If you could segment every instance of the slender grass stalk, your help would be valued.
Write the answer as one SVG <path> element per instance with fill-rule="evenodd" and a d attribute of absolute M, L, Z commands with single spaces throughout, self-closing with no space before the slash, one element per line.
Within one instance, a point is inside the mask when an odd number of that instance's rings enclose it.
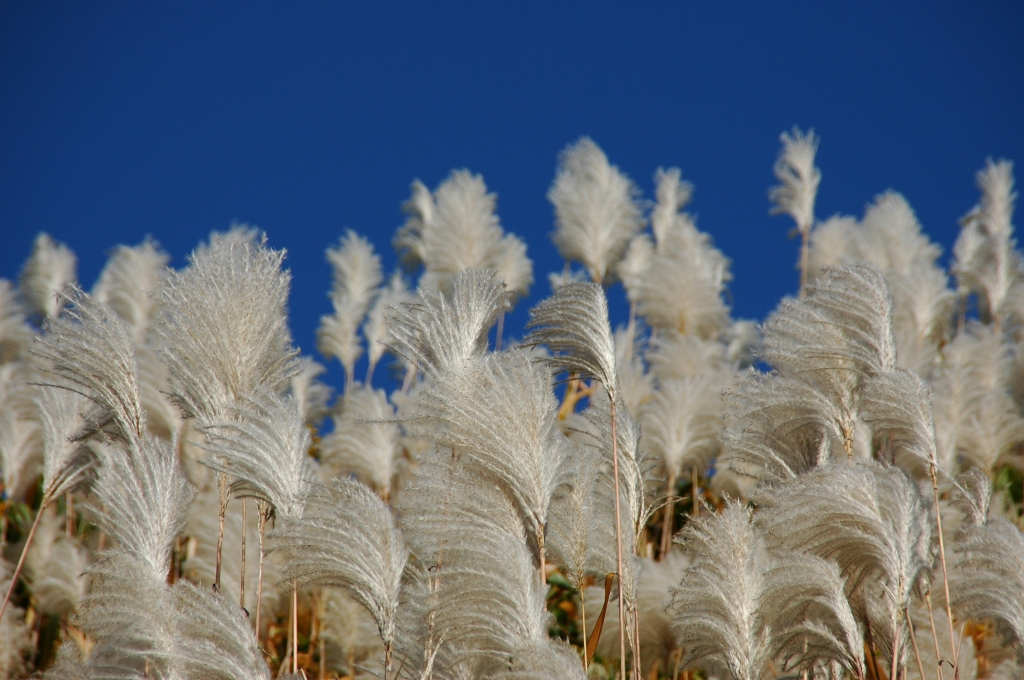
<path fill-rule="evenodd" d="M 616 551 L 618 586 L 619 590 L 618 597 L 619 633 L 620 643 L 620 678 L 626 679 L 626 647 L 624 607 L 624 596 L 622 584 L 623 564 L 623 556 L 621 522 L 619 471 L 616 420 L 615 397 L 610 398 L 610 419 L 612 446 L 614 488 L 615 496 L 616 542 Z"/>
<path fill-rule="evenodd" d="M 897 680 L 899 667 L 898 666 L 899 641 L 900 637 L 898 631 L 898 612 L 896 631 L 894 631 L 890 676 L 890 680 Z M 901 578 L 900 589 L 902 592 L 902 580 Z"/>
<path fill-rule="evenodd" d="M 221 586 L 222 551 L 223 545 L 224 528 L 225 518 L 228 502 L 227 475 L 224 473 L 218 473 L 219 505 L 219 526 L 216 552 L 215 571 L 215 583 L 214 587 L 215 591 L 220 592 Z"/>
<path fill-rule="evenodd" d="M 865 630 L 872 676 L 874 680 L 880 680 L 878 669 L 878 663 L 875 650 L 875 646 L 869 618 L 865 615 Z"/>
<path fill-rule="evenodd" d="M 45 506 L 41 506 L 32 525 L 20 557 L 12 576 L 2 607 L 0 607 L 0 617 L 2 617 L 11 598 L 16 585 L 34 536 L 38 527 Z"/>
<path fill-rule="evenodd" d="M 298 646 L 297 639 L 298 635 L 297 612 L 297 580 L 293 580 L 292 607 L 292 673 L 298 673 L 297 650 Z"/>
<path fill-rule="evenodd" d="M 923 680 L 925 679 L 925 674 L 922 661 L 913 626 L 910 616 L 909 604 L 907 605 L 906 612 L 908 627 L 917 665 L 918 665 L 920 678 Z"/>
<path fill-rule="evenodd" d="M 693 517 L 696 518 L 700 516 L 701 500 L 699 490 L 699 479 L 696 467 L 691 469 L 691 493 L 693 505 Z"/>
<path fill-rule="evenodd" d="M 940 562 L 942 567 L 944 592 L 950 633 L 951 647 L 955 638 L 951 608 L 946 559 L 945 558 L 944 542 L 939 501 L 939 491 L 937 481 L 937 467 L 934 458 L 929 463 L 929 471 L 933 488 L 934 500 L 940 552 Z M 958 659 L 959 655 L 957 649 L 953 647 L 953 666 L 959 668 Z"/>
<path fill-rule="evenodd" d="M 583 654 L 582 659 L 585 672 L 589 666 L 589 658 L 588 654 L 586 617 L 584 592 L 580 592 L 580 602 L 582 626 L 582 636 Z"/>
<path fill-rule="evenodd" d="M 245 609 L 246 565 L 246 548 L 247 518 L 246 514 L 247 508 L 247 498 L 242 498 L 242 518 L 240 578 L 240 608 Z"/>
<path fill-rule="evenodd" d="M 659 559 L 663 560 L 667 554 L 671 543 L 674 519 L 675 492 L 676 478 L 675 471 L 671 470 L 669 473 L 666 496 L 667 500 L 664 513 L 664 517 L 660 545 L 660 555 Z"/>
<path fill-rule="evenodd" d="M 933 611 L 930 595 L 930 591 L 925 591 L 925 599 L 929 615 L 930 626 L 933 639 L 933 644 L 936 656 L 937 668 L 937 674 L 938 680 L 944 680 L 944 675 L 942 669 L 942 661 L 940 653 L 940 646 L 937 637 L 937 632 L 935 627 Z"/>
<path fill-rule="evenodd" d="M 265 547 L 265 532 L 267 521 L 269 520 L 270 506 L 262 501 L 257 500 L 257 504 L 259 520 L 259 557 L 257 587 L 255 622 L 255 629 L 258 640 L 260 633 L 260 623 L 261 605 L 263 582 L 264 561 L 266 552 Z"/>

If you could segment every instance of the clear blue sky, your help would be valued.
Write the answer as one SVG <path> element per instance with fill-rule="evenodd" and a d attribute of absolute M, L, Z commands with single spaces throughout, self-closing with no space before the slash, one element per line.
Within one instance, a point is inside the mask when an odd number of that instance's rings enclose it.
<path fill-rule="evenodd" d="M 1024 161 L 1024 3 L 909 3 L 530 3 L 0 2 L 0 277 L 15 278 L 37 232 L 45 229 L 77 251 L 82 284 L 91 287 L 111 246 L 154 236 L 181 266 L 195 243 L 237 219 L 263 228 L 273 246 L 287 248 L 293 277 L 291 312 L 296 343 L 312 353 L 318 316 L 329 311 L 330 271 L 322 252 L 350 227 L 372 238 L 389 268 L 396 260 L 389 243 L 413 178 L 434 187 L 455 167 L 479 171 L 496 194 L 503 227 L 526 238 L 539 283 L 508 324 L 518 334 L 528 308 L 548 292 L 545 274 L 562 266 L 549 240 L 553 212 L 546 198 L 559 150 L 582 135 L 590 135 L 650 197 L 655 168 L 677 166 L 697 187 L 691 209 L 733 263 L 732 302 L 735 316 L 761 318 L 796 287 L 796 243 L 786 238 L 791 225 L 786 217 L 769 217 L 767 196 L 780 132 L 798 124 L 821 135 L 818 217 L 855 213 L 889 187 L 905 194 L 928 233 L 948 251 L 957 233 L 956 220 L 978 200 L 973 175 L 988 156 Z"/>

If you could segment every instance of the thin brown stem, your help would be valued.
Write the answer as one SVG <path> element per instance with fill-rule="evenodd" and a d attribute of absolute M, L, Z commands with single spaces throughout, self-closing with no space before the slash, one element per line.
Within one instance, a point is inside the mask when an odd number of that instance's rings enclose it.
<path fill-rule="evenodd" d="M 937 632 L 935 626 L 933 611 L 930 595 L 930 591 L 925 591 L 925 598 L 926 604 L 929 614 L 930 627 L 933 639 L 933 644 L 935 652 L 937 665 L 937 674 L 938 680 L 943 680 L 944 676 L 942 668 L 942 663 L 940 647 L 937 637 Z"/>
<path fill-rule="evenodd" d="M 670 470 L 667 485 L 667 500 L 664 512 L 664 516 L 660 549 L 660 559 L 664 560 L 669 550 L 673 532 L 675 497 L 676 475 L 674 470 Z"/>
<path fill-rule="evenodd" d="M 872 632 L 869 618 L 865 616 L 865 627 L 869 656 L 869 660 L 871 668 L 871 676 L 876 680 L 880 680 L 878 669 L 878 664 Z"/>
<path fill-rule="evenodd" d="M 255 629 L 258 640 L 260 633 L 260 620 L 263 583 L 264 562 L 265 554 L 264 541 L 266 524 L 269 518 L 269 506 L 261 507 L 263 502 L 257 501 L 259 516 L 259 557 L 257 587 L 255 621 Z"/>
<path fill-rule="evenodd" d="M 587 671 L 589 665 L 588 660 L 587 637 L 587 632 L 585 606 L 585 584 L 582 590 L 579 592 L 582 624 L 582 633 L 583 655 L 582 659 L 585 672 Z"/>
<path fill-rule="evenodd" d="M 952 648 L 955 638 L 951 608 L 947 569 L 945 555 L 939 498 L 939 491 L 937 481 L 937 472 L 935 460 L 930 462 L 929 468 L 933 489 L 940 554 L 940 562 L 942 567 L 944 594 Z M 958 667 L 958 651 L 953 646 L 953 667 Z"/>
<path fill-rule="evenodd" d="M 542 586 L 546 586 L 546 562 L 545 549 L 544 528 L 542 525 L 537 532 L 536 539 L 538 543 L 539 551 L 540 575 Z"/>
<path fill-rule="evenodd" d="M 19 576 L 28 552 L 37 529 L 42 515 L 48 503 L 41 505 L 31 527 L 24 547 L 11 579 L 2 607 L 0 607 L 0 617 L 2 617 L 11 598 L 14 590 L 18 581 Z"/>
<path fill-rule="evenodd" d="M 227 477 L 226 473 L 218 473 L 219 503 L 219 527 L 215 563 L 215 590 L 220 593 L 221 585 L 222 554 L 224 531 L 225 517 L 228 504 Z"/>
<path fill-rule="evenodd" d="M 913 622 L 911 621 L 910 614 L 909 603 L 906 609 L 908 628 L 917 664 L 919 669 L 920 679 L 925 680 L 925 674 L 921 657 L 914 629 Z"/>
<path fill-rule="evenodd" d="M 897 621 L 896 630 L 893 638 L 892 659 L 891 661 L 890 680 L 897 680 L 899 668 L 898 660 L 900 635 L 898 629 L 898 619 Z M 897 611 L 897 620 L 900 615 Z M 900 585 L 902 590 L 902 578 Z"/>
<path fill-rule="evenodd" d="M 298 673 L 297 650 L 298 645 L 297 640 L 298 634 L 297 611 L 297 580 L 293 580 L 292 607 L 292 673 Z"/>
<path fill-rule="evenodd" d="M 245 606 L 246 572 L 246 544 L 247 522 L 247 499 L 242 498 L 242 519 L 241 546 L 240 587 L 240 606 L 243 610 Z"/>
<path fill-rule="evenodd" d="M 618 455 L 616 422 L 615 395 L 610 393 L 610 416 L 612 447 L 615 502 L 616 538 L 616 548 L 618 587 L 618 603 L 620 650 L 620 676 L 621 680 L 626 680 L 626 649 L 624 603 L 624 593 L 622 584 L 623 564 L 620 500 Z"/>

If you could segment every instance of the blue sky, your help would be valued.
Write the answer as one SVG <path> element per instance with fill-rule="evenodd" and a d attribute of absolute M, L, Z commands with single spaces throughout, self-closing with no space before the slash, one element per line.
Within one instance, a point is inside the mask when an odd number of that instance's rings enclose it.
<path fill-rule="evenodd" d="M 329 311 L 330 271 L 322 252 L 350 227 L 372 239 L 389 269 L 397 260 L 389 244 L 414 178 L 434 188 L 455 167 L 482 173 L 497 202 L 503 227 L 527 240 L 538 282 L 508 324 L 517 334 L 530 307 L 548 292 L 545 274 L 562 266 L 549 238 L 554 219 L 546 196 L 561 148 L 589 134 L 650 198 L 656 168 L 678 166 L 696 188 L 691 210 L 734 264 L 730 294 L 735 316 L 761 319 L 798 284 L 788 218 L 769 216 L 767 195 L 780 132 L 798 124 L 821 135 L 818 217 L 862 213 L 864 205 L 889 187 L 906 195 L 927 232 L 948 251 L 957 233 L 957 219 L 977 201 L 974 174 L 988 156 L 1024 161 L 1024 6 L 1020 3 L 637 3 L 268 3 L 4 2 L 0 2 L 0 277 L 15 278 L 37 232 L 45 230 L 77 251 L 81 282 L 91 287 L 111 246 L 154 236 L 181 266 L 197 241 L 237 220 L 261 226 L 273 246 L 287 248 L 293 277 L 292 325 L 297 344 L 312 353 L 318 316 Z"/>

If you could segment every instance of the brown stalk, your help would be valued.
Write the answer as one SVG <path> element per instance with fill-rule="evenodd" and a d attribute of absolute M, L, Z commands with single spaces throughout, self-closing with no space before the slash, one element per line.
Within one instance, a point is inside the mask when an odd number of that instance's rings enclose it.
<path fill-rule="evenodd" d="M 933 639 L 933 643 L 936 656 L 938 680 L 943 680 L 944 675 L 942 669 L 942 661 L 940 653 L 940 647 L 937 638 L 937 634 L 934 621 L 933 609 L 931 604 L 930 591 L 925 591 L 925 599 L 929 615 L 930 626 Z"/>
<path fill-rule="evenodd" d="M 675 471 L 671 470 L 669 474 L 667 488 L 667 502 L 665 507 L 660 550 L 660 559 L 664 560 L 668 552 L 673 532 L 676 476 Z"/>
<path fill-rule="evenodd" d="M 929 462 L 929 470 L 933 488 L 940 553 L 940 561 L 942 568 L 944 593 L 950 634 L 951 648 L 955 639 L 954 633 L 946 562 L 939 501 L 939 491 L 937 481 L 937 470 L 934 459 Z M 958 668 L 958 651 L 953 647 L 953 666 Z"/>
<path fill-rule="evenodd" d="M 247 518 L 246 514 L 247 508 L 247 498 L 242 498 L 242 521 L 241 544 L 240 593 L 240 608 L 245 609 L 245 594 L 246 582 L 245 578 L 246 560 L 246 548 Z"/>
<path fill-rule="evenodd" d="M 269 519 L 270 506 L 262 501 L 257 500 L 259 523 L 259 556 L 255 622 L 255 627 L 257 639 L 260 634 L 260 621 L 262 592 L 263 580 L 263 570 L 265 554 L 264 541 L 266 524 Z"/>
<path fill-rule="evenodd" d="M 48 504 L 41 506 L 32 525 L 25 544 L 9 585 L 2 607 L 0 607 L 0 617 L 2 617 L 11 598 L 16 585 L 30 546 L 39 524 L 43 512 Z"/>
<path fill-rule="evenodd" d="M 615 395 L 610 395 L 610 413 L 615 501 L 616 525 L 616 552 L 619 590 L 618 601 L 620 652 L 620 677 L 625 680 L 626 676 L 626 664 L 625 653 L 626 645 L 625 634 L 624 597 L 622 585 L 623 563 L 623 555 L 621 531 L 621 522 L 618 455 L 615 407 Z"/>
<path fill-rule="evenodd" d="M 923 665 L 915 635 L 913 624 L 910 617 L 909 603 L 906 609 L 906 613 L 909 631 L 915 655 L 916 662 L 918 666 L 921 679 L 924 680 L 925 676 Z"/>
<path fill-rule="evenodd" d="M 228 503 L 227 482 L 227 475 L 224 473 L 218 473 L 219 503 L 219 528 L 215 564 L 215 580 L 214 589 L 219 593 L 221 584 L 222 551 L 223 543 L 225 517 Z"/>

